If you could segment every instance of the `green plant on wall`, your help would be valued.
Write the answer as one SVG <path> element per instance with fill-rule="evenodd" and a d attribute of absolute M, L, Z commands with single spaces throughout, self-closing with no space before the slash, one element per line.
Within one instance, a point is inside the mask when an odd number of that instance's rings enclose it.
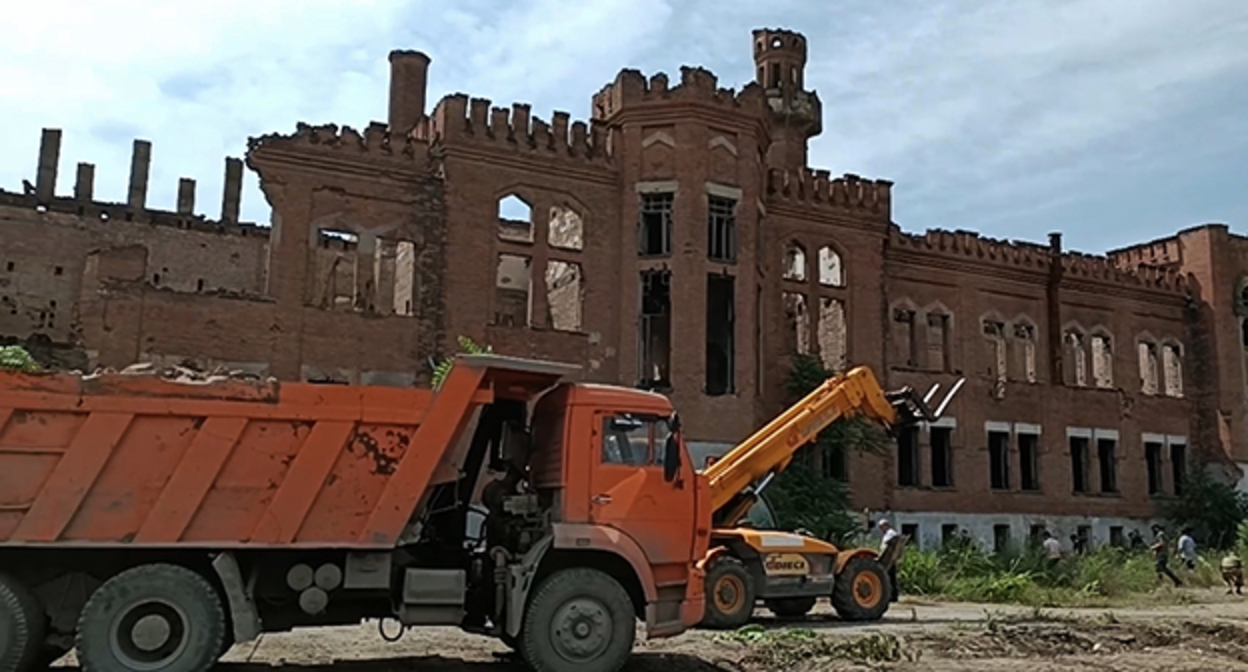
<path fill-rule="evenodd" d="M 26 349 L 20 346 L 13 345 L 0 347 L 0 370 L 28 373 L 39 372 L 42 368 Z"/>
<path fill-rule="evenodd" d="M 446 357 L 440 362 L 435 365 L 431 378 L 431 384 L 434 390 L 439 389 L 449 373 L 454 363 L 457 354 L 465 354 L 472 355 L 493 353 L 492 346 L 482 346 L 466 336 L 459 336 L 457 340 L 460 348 L 460 352 Z"/>

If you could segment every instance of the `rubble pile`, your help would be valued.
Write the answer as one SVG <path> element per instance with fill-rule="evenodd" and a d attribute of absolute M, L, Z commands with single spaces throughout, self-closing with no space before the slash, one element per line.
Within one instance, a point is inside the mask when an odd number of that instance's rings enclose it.
<path fill-rule="evenodd" d="M 140 376 L 153 376 L 167 381 L 185 384 L 205 385 L 233 381 L 276 382 L 276 378 L 265 378 L 252 373 L 240 370 L 232 370 L 226 367 L 218 367 L 210 371 L 206 371 L 190 366 L 186 363 L 181 365 L 161 366 L 149 362 L 131 365 L 119 371 L 109 368 L 101 368 L 83 376 L 84 381 L 109 375 Z"/>

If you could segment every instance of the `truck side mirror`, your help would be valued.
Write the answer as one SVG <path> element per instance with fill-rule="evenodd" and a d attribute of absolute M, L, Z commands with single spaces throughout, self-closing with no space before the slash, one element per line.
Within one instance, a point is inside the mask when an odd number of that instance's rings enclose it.
<path fill-rule="evenodd" d="M 680 445 L 676 433 L 671 433 L 666 440 L 664 454 L 664 475 L 665 481 L 670 482 L 675 480 L 679 472 L 681 465 Z"/>

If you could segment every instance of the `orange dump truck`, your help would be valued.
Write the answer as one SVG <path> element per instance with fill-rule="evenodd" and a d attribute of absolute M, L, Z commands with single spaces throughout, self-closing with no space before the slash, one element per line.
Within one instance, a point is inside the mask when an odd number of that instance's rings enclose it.
<path fill-rule="evenodd" d="M 0 374 L 0 672 L 22 672 L 75 648 L 86 671 L 206 672 L 229 647 L 267 632 L 377 619 L 383 633 L 421 625 L 452 625 L 504 640 L 535 670 L 616 671 L 631 654 L 638 617 L 651 637 L 673 636 L 701 621 L 704 610 L 702 560 L 708 551 L 710 516 L 707 487 L 686 458 L 677 418 L 665 396 L 625 388 L 560 382 L 569 366 L 487 355 L 460 357 L 439 390 L 230 381 L 196 384 L 120 374 L 96 376 Z"/>

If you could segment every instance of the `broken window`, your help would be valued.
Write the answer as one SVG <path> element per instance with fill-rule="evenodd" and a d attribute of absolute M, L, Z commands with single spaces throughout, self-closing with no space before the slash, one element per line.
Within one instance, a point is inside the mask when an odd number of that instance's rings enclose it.
<path fill-rule="evenodd" d="M 953 486 L 952 469 L 952 427 L 932 427 L 929 433 L 931 462 L 931 486 L 937 488 Z"/>
<path fill-rule="evenodd" d="M 902 487 L 916 487 L 920 485 L 919 478 L 918 427 L 911 426 L 903 429 L 897 438 L 898 454 L 897 466 L 898 470 L 898 485 Z"/>
<path fill-rule="evenodd" d="M 820 355 L 823 365 L 827 370 L 837 373 L 845 371 L 847 356 L 847 334 L 844 304 L 841 300 L 821 296 L 819 320 L 817 330 Z"/>
<path fill-rule="evenodd" d="M 806 280 L 807 266 L 805 249 L 798 243 L 794 242 L 790 242 L 785 248 L 784 257 L 784 279 L 789 280 L 803 282 Z"/>
<path fill-rule="evenodd" d="M 1173 495 L 1177 497 L 1183 494 L 1184 487 L 1186 476 L 1186 460 L 1187 452 L 1185 443 L 1177 442 L 1172 442 L 1169 447 L 1171 464 Z"/>
<path fill-rule="evenodd" d="M 942 546 L 950 546 L 958 541 L 958 525 L 954 524 L 941 524 L 941 540 Z"/>
<path fill-rule="evenodd" d="M 1010 486 L 1009 451 L 1010 436 L 1008 432 L 990 431 L 988 437 L 990 464 L 990 487 L 995 490 L 1008 490 Z"/>
<path fill-rule="evenodd" d="M 1093 377 L 1095 386 L 1099 388 L 1113 388 L 1113 362 L 1111 342 L 1109 336 L 1099 334 L 1092 337 L 1091 342 Z"/>
<path fill-rule="evenodd" d="M 550 213 L 548 236 L 549 245 L 558 248 L 579 251 L 583 249 L 583 222 L 581 216 L 570 207 L 552 206 Z"/>
<path fill-rule="evenodd" d="M 1010 549 L 1011 535 L 1010 525 L 1006 524 L 997 524 L 993 526 L 994 552 L 999 554 L 1005 553 Z"/>
<path fill-rule="evenodd" d="M 1003 322 L 987 319 L 982 324 L 983 333 L 986 339 L 987 356 L 988 362 L 987 374 L 994 384 L 994 396 L 1000 397 L 1004 396 L 1005 386 L 1007 375 L 1007 359 L 1006 355 L 1005 326 Z"/>
<path fill-rule="evenodd" d="M 1037 383 L 1036 358 L 1036 337 L 1035 326 L 1029 323 L 1014 324 L 1014 337 L 1013 342 L 1015 354 L 1014 358 L 1015 362 L 1014 367 L 1021 379 L 1029 383 Z"/>
<path fill-rule="evenodd" d="M 707 278 L 706 341 L 705 360 L 705 390 L 708 395 L 717 396 L 734 392 L 735 362 L 735 280 L 732 276 L 709 274 Z"/>
<path fill-rule="evenodd" d="M 1121 526 L 1111 526 L 1109 529 L 1109 542 L 1112 548 L 1123 548 L 1127 545 L 1125 543 L 1124 528 Z"/>
<path fill-rule="evenodd" d="M 499 256 L 496 275 L 495 310 L 494 323 L 503 326 L 527 326 L 531 324 L 530 314 L 531 310 L 531 276 L 530 272 L 531 258 L 504 254 Z"/>
<path fill-rule="evenodd" d="M 1087 453 L 1089 441 L 1086 437 L 1072 436 L 1069 439 L 1069 448 L 1072 476 L 1072 491 L 1076 493 L 1083 493 L 1088 491 L 1088 457 Z"/>
<path fill-rule="evenodd" d="M 1162 482 L 1162 453 L 1163 447 L 1161 443 L 1155 442 L 1146 442 L 1144 446 L 1146 459 L 1147 479 L 1148 495 L 1155 495 L 1162 494 L 1164 489 Z"/>
<path fill-rule="evenodd" d="M 844 285 L 844 277 L 841 257 L 832 247 L 824 245 L 818 253 L 819 284 L 826 286 L 839 287 Z"/>
<path fill-rule="evenodd" d="M 663 194 L 643 194 L 640 211 L 639 232 L 639 255 L 644 256 L 665 256 L 671 253 L 672 218 L 674 195 L 670 193 Z"/>
<path fill-rule="evenodd" d="M 1066 359 L 1068 363 L 1067 384 L 1079 387 L 1087 386 L 1087 366 L 1083 335 L 1073 330 L 1067 332 L 1064 338 L 1065 343 Z"/>
<path fill-rule="evenodd" d="M 1018 433 L 1018 438 L 1020 470 L 1020 488 L 1025 491 L 1040 491 L 1039 470 L 1039 435 L 1030 433 Z"/>
<path fill-rule="evenodd" d="M 1102 493 L 1117 493 L 1116 467 L 1117 466 L 1115 453 L 1117 440 L 1108 438 L 1098 438 L 1097 443 L 1099 468 L 1100 474 L 1100 489 Z"/>
<path fill-rule="evenodd" d="M 548 261 L 545 276 L 549 324 L 552 329 L 560 331 L 579 332 L 582 328 L 583 292 L 583 276 L 580 264 L 556 260 Z"/>
<path fill-rule="evenodd" d="M 416 251 L 414 243 L 407 241 L 399 241 L 396 246 L 395 255 L 395 273 L 393 311 L 396 315 L 411 316 L 415 314 L 416 298 Z"/>
<path fill-rule="evenodd" d="M 513 242 L 526 243 L 533 242 L 532 208 L 526 201 L 514 194 L 509 194 L 499 199 L 497 203 L 497 210 L 498 234 L 501 239 Z"/>
<path fill-rule="evenodd" d="M 907 368 L 913 368 L 917 366 L 918 356 L 918 344 L 916 332 L 916 311 L 903 308 L 896 308 L 893 314 L 893 339 L 896 350 L 896 358 L 900 366 Z"/>
<path fill-rule="evenodd" d="M 1156 347 L 1153 343 L 1141 342 L 1137 344 L 1138 356 L 1138 363 L 1140 374 L 1141 393 L 1145 395 L 1154 395 L 1158 394 L 1159 365 Z"/>
<path fill-rule="evenodd" d="M 1183 389 L 1181 352 L 1178 345 L 1168 344 L 1162 348 L 1164 371 L 1165 396 L 1176 397 L 1183 397 Z"/>
<path fill-rule="evenodd" d="M 351 232 L 328 229 L 319 229 L 318 234 L 318 248 L 316 252 L 316 267 L 314 304 L 324 309 L 341 309 L 350 310 L 356 305 L 357 289 L 357 276 L 359 236 Z"/>
<path fill-rule="evenodd" d="M 671 324 L 671 274 L 667 271 L 646 271 L 641 273 L 641 313 L 639 323 L 639 379 L 639 386 L 648 389 L 670 388 Z"/>
<path fill-rule="evenodd" d="M 929 370 L 946 371 L 950 370 L 949 361 L 948 335 L 949 327 L 949 316 L 941 313 L 934 313 L 927 316 L 927 358 L 926 365 Z"/>
<path fill-rule="evenodd" d="M 805 355 L 810 353 L 810 326 L 807 299 L 805 294 L 793 292 L 783 292 L 783 298 L 786 314 L 791 350 L 794 354 Z"/>
<path fill-rule="evenodd" d="M 822 466 L 822 473 L 825 478 L 848 483 L 848 461 L 844 446 L 839 443 L 824 447 Z"/>
<path fill-rule="evenodd" d="M 714 196 L 709 196 L 708 203 L 707 232 L 708 236 L 708 257 L 713 261 L 729 263 L 735 262 L 736 255 L 735 208 L 737 203 L 733 200 Z"/>

